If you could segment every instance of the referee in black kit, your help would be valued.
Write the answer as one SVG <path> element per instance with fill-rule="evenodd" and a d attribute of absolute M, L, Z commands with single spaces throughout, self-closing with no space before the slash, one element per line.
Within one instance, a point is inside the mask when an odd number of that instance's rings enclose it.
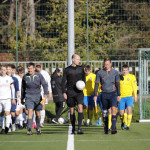
<path fill-rule="evenodd" d="M 80 56 L 76 54 L 72 55 L 72 64 L 66 68 L 65 69 L 63 74 L 62 85 L 62 90 L 64 98 L 67 102 L 68 107 L 70 107 L 70 116 L 72 127 L 72 134 L 75 134 L 75 117 L 74 108 L 77 103 L 78 109 L 78 134 L 83 134 L 82 128 L 81 128 L 83 116 L 83 97 L 84 99 L 83 91 L 78 90 L 76 87 L 76 82 L 80 80 L 84 81 L 85 83 L 85 77 L 84 68 L 81 66 L 79 66 L 80 60 Z"/>
<path fill-rule="evenodd" d="M 101 94 L 103 109 L 103 119 L 105 124 L 104 129 L 105 134 L 108 134 L 108 109 L 111 108 L 112 114 L 112 129 L 111 133 L 114 134 L 118 133 L 117 132 L 116 127 L 117 114 L 116 116 L 117 110 L 117 100 L 119 103 L 120 99 L 120 77 L 118 71 L 112 68 L 112 64 L 110 59 L 108 58 L 107 57 L 104 61 L 104 69 L 101 70 L 97 72 L 96 77 L 94 93 L 94 101 L 98 100 L 97 99 L 97 93 L 99 85 L 99 81 L 101 83 L 102 87 L 102 94 Z"/>

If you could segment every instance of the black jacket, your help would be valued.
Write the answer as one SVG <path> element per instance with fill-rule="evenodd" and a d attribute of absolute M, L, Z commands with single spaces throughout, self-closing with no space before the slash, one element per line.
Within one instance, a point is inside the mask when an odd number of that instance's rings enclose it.
<path fill-rule="evenodd" d="M 62 77 L 57 75 L 57 74 L 58 73 L 54 72 L 51 77 L 51 85 L 52 89 L 53 101 L 56 102 L 60 102 L 64 101 L 64 98 L 62 92 Z"/>

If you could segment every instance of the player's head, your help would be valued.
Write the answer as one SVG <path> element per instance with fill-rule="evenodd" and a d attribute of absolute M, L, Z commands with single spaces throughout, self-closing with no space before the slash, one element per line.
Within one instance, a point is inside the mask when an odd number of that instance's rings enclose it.
<path fill-rule="evenodd" d="M 90 65 L 86 65 L 84 69 L 85 70 L 85 74 L 88 75 L 91 73 L 91 69 Z"/>
<path fill-rule="evenodd" d="M 10 77 L 12 74 L 12 64 L 8 64 L 7 67 L 7 73 Z"/>
<path fill-rule="evenodd" d="M 41 64 L 37 64 L 36 67 L 36 71 L 40 73 L 42 69 Z"/>
<path fill-rule="evenodd" d="M 31 62 L 27 64 L 28 72 L 30 75 L 34 75 L 35 71 L 35 64 Z"/>
<path fill-rule="evenodd" d="M 105 58 L 104 61 L 104 67 L 106 70 L 110 70 L 112 66 L 111 60 L 109 58 Z"/>
<path fill-rule="evenodd" d="M 7 70 L 7 65 L 3 64 L 1 67 L 1 74 L 2 76 L 6 76 Z"/>
<path fill-rule="evenodd" d="M 126 64 L 125 63 L 122 67 L 122 72 L 125 77 L 128 73 L 129 75 L 129 66 Z"/>
<path fill-rule="evenodd" d="M 21 79 L 22 78 L 23 78 L 25 72 L 23 67 L 22 66 L 18 66 L 17 68 L 17 72 Z"/>
<path fill-rule="evenodd" d="M 13 64 L 11 64 L 12 71 L 12 75 L 14 75 L 16 71 L 16 66 Z"/>
<path fill-rule="evenodd" d="M 57 68 L 55 71 L 55 74 L 56 72 L 58 76 L 61 76 L 61 72 L 60 69 Z"/>
<path fill-rule="evenodd" d="M 72 64 L 75 65 L 79 65 L 80 61 L 80 56 L 76 54 L 73 54 L 72 57 Z"/>

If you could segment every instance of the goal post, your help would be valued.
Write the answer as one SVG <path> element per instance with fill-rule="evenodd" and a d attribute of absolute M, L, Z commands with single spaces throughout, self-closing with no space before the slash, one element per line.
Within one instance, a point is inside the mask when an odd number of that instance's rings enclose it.
<path fill-rule="evenodd" d="M 139 122 L 150 122 L 150 48 L 139 48 L 138 50 L 139 66 L 139 105 L 140 117 Z"/>

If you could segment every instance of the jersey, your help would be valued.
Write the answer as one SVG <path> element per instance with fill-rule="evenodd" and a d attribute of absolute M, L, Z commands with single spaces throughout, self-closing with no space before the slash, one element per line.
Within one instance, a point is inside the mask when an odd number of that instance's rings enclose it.
<path fill-rule="evenodd" d="M 4 100 L 11 99 L 11 90 L 10 86 L 13 84 L 13 80 L 10 76 L 6 75 L 5 77 L 1 76 L 0 77 L 0 100 Z"/>
<path fill-rule="evenodd" d="M 88 74 L 90 75 L 86 75 L 86 82 L 84 90 L 83 89 L 84 96 L 91 96 L 91 93 L 94 92 L 95 83 L 96 75 L 93 73 Z"/>
<path fill-rule="evenodd" d="M 122 77 L 125 79 L 120 81 L 120 85 L 121 97 L 124 98 L 122 97 L 127 97 L 134 96 L 136 99 L 137 95 L 137 82 L 135 76 L 131 74 L 129 74 L 125 76 Z"/>

